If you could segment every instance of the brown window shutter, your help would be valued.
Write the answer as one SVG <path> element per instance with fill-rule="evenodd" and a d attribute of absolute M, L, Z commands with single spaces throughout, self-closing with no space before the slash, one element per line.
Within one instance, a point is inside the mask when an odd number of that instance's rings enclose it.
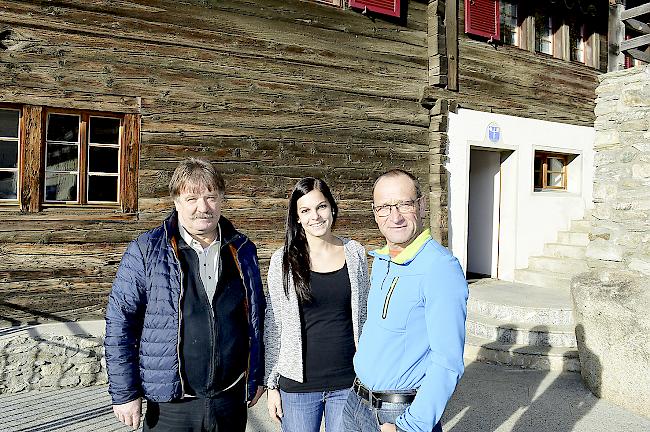
<path fill-rule="evenodd" d="M 499 0 L 465 0 L 465 32 L 471 34 L 497 40 L 500 40 L 500 9 Z"/>

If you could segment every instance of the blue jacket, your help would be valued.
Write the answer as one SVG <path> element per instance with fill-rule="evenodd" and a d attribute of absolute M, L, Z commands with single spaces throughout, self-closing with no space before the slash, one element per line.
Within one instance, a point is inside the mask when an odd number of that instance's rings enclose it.
<path fill-rule="evenodd" d="M 367 316 L 354 360 L 355 371 L 363 384 L 373 391 L 410 390 L 417 389 L 415 400 L 395 422 L 399 429 L 410 432 L 429 432 L 440 419 L 447 403 L 464 371 L 463 354 L 465 334 L 466 305 L 468 294 L 467 284 L 459 263 L 448 250 L 433 240 L 427 229 L 394 258 L 390 258 L 388 247 L 370 253 L 374 256 L 371 275 L 371 285 L 368 301 Z"/>
<path fill-rule="evenodd" d="M 182 277 L 177 250 L 177 215 L 175 211 L 160 226 L 141 235 L 129 244 L 120 264 L 109 298 L 106 313 L 105 353 L 109 379 L 109 391 L 114 404 L 122 404 L 141 397 L 158 402 L 167 402 L 181 398 L 185 391 L 181 377 L 181 366 L 180 344 L 181 326 L 179 310 L 182 293 Z M 246 291 L 249 341 L 250 348 L 247 375 L 248 399 L 252 399 L 258 386 L 263 384 L 264 370 L 263 327 L 266 304 L 263 291 L 255 245 L 244 235 L 236 231 L 230 222 L 222 216 L 219 222 L 222 234 L 222 250 L 227 247 L 235 260 Z"/>

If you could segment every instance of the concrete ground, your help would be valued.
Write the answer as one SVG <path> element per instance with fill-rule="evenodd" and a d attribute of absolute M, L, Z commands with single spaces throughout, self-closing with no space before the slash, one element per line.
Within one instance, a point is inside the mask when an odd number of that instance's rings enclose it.
<path fill-rule="evenodd" d="M 452 432 L 486 431 L 491 432 L 554 432 L 577 431 L 592 432 L 603 431 L 650 432 L 650 412 L 647 418 L 633 414 L 606 401 L 597 399 L 584 387 L 578 374 L 514 369 L 479 363 L 472 363 L 466 366 L 466 372 L 443 417 L 445 431 Z M 85 432 L 129 431 L 127 427 L 120 427 L 113 416 L 105 386 L 87 388 L 37 391 L 14 394 L 0 395 L 0 432 L 52 432 L 56 431 Z M 279 431 L 279 426 L 275 426 L 268 418 L 266 411 L 266 401 L 263 397 L 258 405 L 250 411 L 247 432 Z"/>

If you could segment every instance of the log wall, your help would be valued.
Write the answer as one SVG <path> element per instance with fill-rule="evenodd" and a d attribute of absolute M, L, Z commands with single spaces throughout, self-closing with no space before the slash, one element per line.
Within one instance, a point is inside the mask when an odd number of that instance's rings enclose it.
<path fill-rule="evenodd" d="M 592 127 L 594 122 L 595 91 L 601 71 L 579 63 L 558 59 L 546 54 L 537 53 L 507 45 L 491 45 L 484 39 L 468 36 L 464 31 L 464 1 L 457 0 L 457 24 L 445 19 L 446 12 L 455 0 L 431 0 L 429 6 L 429 56 L 430 60 L 429 87 L 425 90 L 423 102 L 433 105 L 434 101 L 440 99 L 454 100 L 463 108 Z M 452 35 L 457 37 L 457 66 L 448 54 L 453 44 Z M 603 37 L 600 41 L 601 67 L 606 67 L 606 44 Z M 453 81 L 448 76 L 456 67 L 458 80 L 457 89 L 452 88 Z M 601 34 L 607 35 L 607 16 L 602 19 Z M 450 31 L 449 26 L 457 25 L 456 31 Z"/>
<path fill-rule="evenodd" d="M 296 180 L 307 175 L 325 177 L 340 202 L 339 233 L 376 247 L 381 241 L 370 211 L 370 189 L 376 175 L 389 167 L 400 166 L 415 172 L 426 185 L 429 173 L 429 112 L 418 103 L 427 77 L 426 2 L 410 2 L 407 26 L 400 26 L 349 11 L 296 0 L 232 0 L 210 1 L 139 0 L 112 2 L 101 0 L 60 0 L 52 1 L 2 1 L 0 13 L 0 102 L 141 114 L 141 137 L 137 212 L 135 216 L 109 210 L 46 208 L 38 213 L 21 213 L 16 206 L 0 207 L 0 323 L 15 324 L 39 317 L 63 320 L 78 316 L 81 307 L 100 313 L 125 244 L 140 233 L 160 223 L 171 207 L 166 185 L 178 161 L 191 155 L 211 160 L 223 171 L 228 186 L 225 214 L 258 245 L 264 273 L 269 255 L 282 243 L 286 198 Z"/>

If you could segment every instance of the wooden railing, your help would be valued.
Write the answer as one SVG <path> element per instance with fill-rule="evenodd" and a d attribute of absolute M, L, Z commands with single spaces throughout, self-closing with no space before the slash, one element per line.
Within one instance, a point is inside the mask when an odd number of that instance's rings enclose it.
<path fill-rule="evenodd" d="M 650 63 L 650 24 L 645 21 L 642 17 L 650 14 L 650 2 L 629 9 L 625 9 L 625 0 L 610 0 L 609 28 L 608 33 L 609 46 L 608 67 L 608 71 L 622 70 L 625 66 L 625 57 L 626 55 L 646 63 Z"/>

